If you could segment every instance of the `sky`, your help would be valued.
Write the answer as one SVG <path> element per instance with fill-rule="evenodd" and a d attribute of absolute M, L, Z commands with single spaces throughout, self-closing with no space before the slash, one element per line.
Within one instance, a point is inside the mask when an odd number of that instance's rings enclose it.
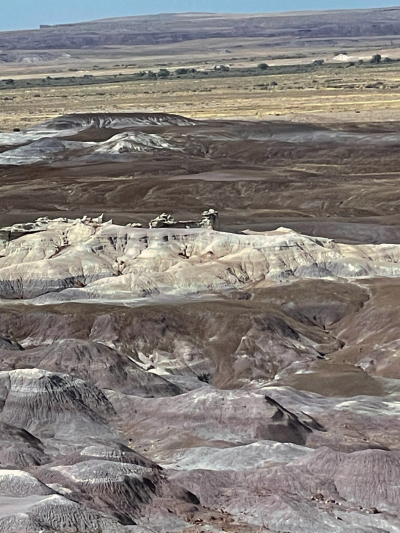
<path fill-rule="evenodd" d="M 143 1 L 133 0 L 0 0 L 0 31 L 37 28 L 42 24 L 57 24 L 78 22 L 113 17 L 161 13 L 190 12 L 202 12 L 246 13 L 332 9 L 348 9 L 397 6 L 399 2 L 387 0 L 282 0 L 237 0 L 147 0 Z"/>

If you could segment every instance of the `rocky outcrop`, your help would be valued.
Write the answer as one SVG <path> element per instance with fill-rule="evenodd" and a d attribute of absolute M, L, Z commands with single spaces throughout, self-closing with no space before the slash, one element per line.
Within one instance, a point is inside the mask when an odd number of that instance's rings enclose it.
<path fill-rule="evenodd" d="M 150 221 L 149 226 L 150 229 L 157 228 L 184 228 L 188 229 L 193 228 L 207 228 L 215 230 L 219 230 L 219 216 L 217 211 L 213 209 L 209 209 L 202 213 L 202 219 L 199 221 L 192 220 L 182 221 L 176 221 L 170 214 L 164 213 L 158 216 L 154 219 Z"/>

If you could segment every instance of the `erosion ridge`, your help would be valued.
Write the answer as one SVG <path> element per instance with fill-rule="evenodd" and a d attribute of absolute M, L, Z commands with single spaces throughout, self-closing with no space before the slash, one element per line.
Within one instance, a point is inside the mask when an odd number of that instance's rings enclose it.
<path fill-rule="evenodd" d="M 127 300 L 143 297 L 184 296 L 208 292 L 218 292 L 304 278 L 335 279 L 341 280 L 382 276 L 400 276 L 400 245 L 344 245 L 331 240 L 304 236 L 284 228 L 269 232 L 260 233 L 248 231 L 240 235 L 221 232 L 205 227 L 196 228 L 183 222 L 179 228 L 167 218 L 150 222 L 151 229 L 115 225 L 110 221 L 104 223 L 85 217 L 74 221 L 63 219 L 48 221 L 41 228 L 39 219 L 37 231 L 32 234 L 32 226 L 28 224 L 28 234 L 8 242 L 4 240 L 0 251 L 0 295 L 4 298 L 35 299 L 36 303 L 44 304 L 54 301 L 68 301 L 90 299 Z M 11 228 L 0 230 L 3 235 L 14 232 Z"/>

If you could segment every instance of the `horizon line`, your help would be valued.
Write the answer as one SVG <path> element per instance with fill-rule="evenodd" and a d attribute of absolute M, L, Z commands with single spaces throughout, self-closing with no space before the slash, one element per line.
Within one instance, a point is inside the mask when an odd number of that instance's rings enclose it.
<path fill-rule="evenodd" d="M 324 9 L 316 9 L 277 11 L 253 12 L 223 12 L 201 11 L 193 11 L 169 12 L 151 13 L 136 15 L 128 15 L 81 20 L 73 22 L 69 22 L 46 24 L 48 23 L 39 24 L 39 27 L 34 27 L 4 30 L 0 29 L 0 33 L 16 32 L 21 31 L 37 31 L 43 29 L 54 27 L 67 26 L 106 21 L 134 18 L 153 17 L 158 17 L 170 15 L 203 15 L 226 16 L 244 16 L 279 15 L 287 16 L 290 15 L 297 15 L 303 13 L 333 13 L 351 11 L 361 12 L 364 11 L 393 11 L 400 10 L 400 6 L 389 6 L 382 7 L 354 8 Z"/>

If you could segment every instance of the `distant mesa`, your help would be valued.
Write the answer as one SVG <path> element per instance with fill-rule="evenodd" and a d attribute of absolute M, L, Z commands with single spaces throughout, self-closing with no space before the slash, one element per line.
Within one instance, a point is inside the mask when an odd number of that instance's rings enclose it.
<path fill-rule="evenodd" d="M 399 34 L 399 23 L 398 8 L 384 9 L 344 10 L 307 12 L 303 13 L 300 25 L 298 13 L 277 13 L 245 14 L 241 15 L 206 13 L 164 14 L 144 16 L 115 18 L 83 22 L 75 24 L 59 24 L 52 26 L 43 23 L 34 33 L 30 30 L 9 32 L 0 35 L 0 49 L 7 50 L 19 49 L 27 50 L 76 49 L 91 47 L 142 45 L 152 45 L 210 39 L 229 39 L 235 41 L 238 37 L 253 39 L 257 38 L 270 39 L 275 43 L 278 36 L 282 35 L 281 43 L 300 38 L 320 39 L 351 38 L 386 35 L 391 36 Z M 55 27 L 58 31 L 48 31 Z"/>

